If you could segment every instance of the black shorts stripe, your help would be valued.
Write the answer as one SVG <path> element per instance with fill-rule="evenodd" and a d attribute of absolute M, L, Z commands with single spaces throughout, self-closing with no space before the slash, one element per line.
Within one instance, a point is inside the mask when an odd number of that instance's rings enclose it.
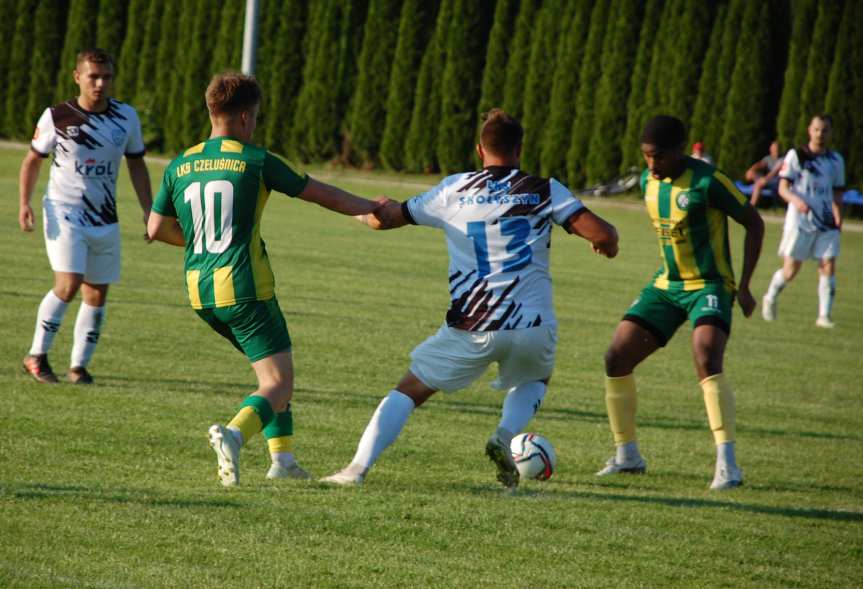
<path fill-rule="evenodd" d="M 659 347 L 665 347 L 668 341 L 662 331 L 641 317 L 635 315 L 625 314 L 623 320 L 632 322 L 649 331 L 656 339 Z"/>
<path fill-rule="evenodd" d="M 693 329 L 701 325 L 712 325 L 722 330 L 728 336 L 730 336 L 730 327 L 722 318 L 715 316 L 702 316 L 697 319 L 693 325 Z"/>

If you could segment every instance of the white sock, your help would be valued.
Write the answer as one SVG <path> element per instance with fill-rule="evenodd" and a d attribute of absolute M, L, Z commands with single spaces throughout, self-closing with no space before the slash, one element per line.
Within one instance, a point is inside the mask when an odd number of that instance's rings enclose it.
<path fill-rule="evenodd" d="M 638 441 L 632 441 L 616 446 L 616 450 L 615 463 L 622 464 L 638 461 L 641 457 L 637 442 Z"/>
<path fill-rule="evenodd" d="M 276 452 L 271 454 L 272 463 L 277 464 L 285 468 L 288 468 L 293 465 L 296 464 L 296 460 L 292 452 Z"/>
<path fill-rule="evenodd" d="M 717 452 L 717 457 L 716 464 L 717 468 L 737 468 L 735 453 L 735 442 L 724 442 L 716 446 Z"/>
<path fill-rule="evenodd" d="M 95 307 L 82 302 L 76 320 L 74 334 L 74 343 L 71 354 L 70 367 L 86 367 L 91 359 L 96 347 L 100 334 L 100 328 L 104 319 L 105 307 Z"/>
<path fill-rule="evenodd" d="M 29 354 L 34 355 L 46 354 L 50 349 L 54 339 L 59 329 L 68 306 L 68 304 L 57 297 L 53 290 L 49 290 L 39 305 L 34 336 Z"/>
<path fill-rule="evenodd" d="M 818 287 L 819 309 L 819 317 L 824 317 L 829 318 L 831 315 L 834 297 L 835 297 L 835 285 L 836 283 L 835 276 L 826 276 L 820 275 Z"/>
<path fill-rule="evenodd" d="M 503 404 L 502 415 L 499 426 L 515 434 L 524 431 L 530 421 L 538 410 L 544 398 L 547 388 L 543 382 L 534 381 L 519 385 L 510 390 L 506 396 Z"/>
<path fill-rule="evenodd" d="M 765 297 L 771 300 L 775 300 L 777 297 L 785 287 L 787 283 L 784 277 L 783 270 L 780 268 L 774 273 L 767 291 Z"/>
<path fill-rule="evenodd" d="M 352 461 L 352 465 L 358 465 L 367 470 L 374 464 L 382 452 L 396 440 L 415 407 L 413 400 L 406 395 L 396 390 L 392 390 L 380 403 L 368 424 L 361 438 L 355 455 Z"/>

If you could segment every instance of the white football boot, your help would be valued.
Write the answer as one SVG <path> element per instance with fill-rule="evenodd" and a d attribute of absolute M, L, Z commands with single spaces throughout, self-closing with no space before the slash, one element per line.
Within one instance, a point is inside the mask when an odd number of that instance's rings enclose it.
<path fill-rule="evenodd" d="M 595 476 L 605 476 L 615 474 L 644 474 L 646 471 L 646 462 L 640 455 L 637 458 L 623 462 L 618 462 L 615 456 L 610 458 L 602 469 L 595 474 Z"/>
<path fill-rule="evenodd" d="M 218 462 L 218 475 L 222 485 L 226 487 L 238 486 L 239 482 L 239 462 L 240 446 L 231 431 L 219 424 L 215 424 L 210 427 L 208 432 L 210 445 L 216 453 Z"/>
<path fill-rule="evenodd" d="M 835 323 L 828 317 L 824 316 L 819 316 L 816 321 L 815 324 L 817 327 L 831 329 L 835 327 Z"/>
<path fill-rule="evenodd" d="M 276 463 L 272 463 L 266 475 L 266 479 L 292 479 L 307 480 L 312 478 L 312 476 L 295 462 L 287 466 Z"/>
<path fill-rule="evenodd" d="M 330 483 L 345 486 L 358 486 L 363 484 L 367 469 L 357 464 L 352 463 L 343 469 L 327 477 L 320 479 L 321 482 Z"/>
<path fill-rule="evenodd" d="M 743 478 L 741 470 L 735 466 L 731 467 L 725 466 L 717 466 L 714 478 L 710 486 L 710 490 L 719 491 L 734 488 L 743 485 Z"/>

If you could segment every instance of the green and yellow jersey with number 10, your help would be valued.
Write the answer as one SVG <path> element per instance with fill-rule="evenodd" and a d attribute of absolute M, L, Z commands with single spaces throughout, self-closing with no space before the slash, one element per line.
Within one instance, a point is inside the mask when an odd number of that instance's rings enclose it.
<path fill-rule="evenodd" d="M 708 284 L 721 284 L 732 294 L 736 289 L 729 245 L 727 216 L 740 220 L 744 208 L 750 206 L 747 200 L 727 177 L 712 166 L 701 161 L 685 156 L 686 170 L 676 179 L 655 179 L 647 169 L 642 174 L 641 185 L 647 209 L 658 236 L 662 265 L 654 276 L 653 286 L 670 291 L 692 291 L 702 289 Z"/>
<path fill-rule="evenodd" d="M 261 234 L 261 218 L 271 190 L 297 197 L 306 186 L 309 177 L 299 175 L 280 159 L 266 150 L 228 137 L 216 137 L 189 148 L 168 165 L 152 209 L 161 215 L 178 218 L 185 240 L 185 269 L 188 294 L 192 307 L 196 309 L 228 306 L 243 302 L 268 300 L 274 296 L 274 278 Z"/>

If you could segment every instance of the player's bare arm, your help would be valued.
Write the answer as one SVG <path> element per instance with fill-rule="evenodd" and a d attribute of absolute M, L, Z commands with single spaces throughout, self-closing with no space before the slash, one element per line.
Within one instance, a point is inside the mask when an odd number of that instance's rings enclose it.
<path fill-rule="evenodd" d="M 34 221 L 34 216 L 30 202 L 34 188 L 38 178 L 43 157 L 29 149 L 22 162 L 19 175 L 19 212 L 18 219 L 19 225 L 22 231 L 29 232 L 33 231 Z"/>
<path fill-rule="evenodd" d="M 571 233 L 583 238 L 591 243 L 594 251 L 609 258 L 614 258 L 619 252 L 619 238 L 616 228 L 589 210 L 583 209 L 571 217 L 566 228 Z"/>
<path fill-rule="evenodd" d="M 791 181 L 781 177 L 779 185 L 779 195 L 790 205 L 794 206 L 803 214 L 808 213 L 809 207 L 804 199 L 803 199 L 791 189 Z"/>
<path fill-rule="evenodd" d="M 127 167 L 130 175 L 130 179 L 132 183 L 142 210 L 144 215 L 144 222 L 146 226 L 152 205 L 152 188 L 149 173 L 145 162 L 143 158 L 127 158 Z"/>
<path fill-rule="evenodd" d="M 836 227 L 841 230 L 842 224 L 842 205 L 844 193 L 844 189 L 833 188 L 832 210 Z"/>
<path fill-rule="evenodd" d="M 168 244 L 182 247 L 186 245 L 182 230 L 175 217 L 164 216 L 152 210 L 149 216 L 147 227 L 148 238 L 153 241 L 161 241 Z"/>
<path fill-rule="evenodd" d="M 750 317 L 756 306 L 756 302 L 750 290 L 750 281 L 760 255 L 764 236 L 764 222 L 755 207 L 747 206 L 740 217 L 734 219 L 745 228 L 746 232 L 744 243 L 743 266 L 736 296 L 745 317 Z"/>
<path fill-rule="evenodd" d="M 370 214 L 379 206 L 376 202 L 359 197 L 331 185 L 309 178 L 308 183 L 299 197 L 305 201 L 312 202 L 330 210 L 346 215 L 352 216 Z"/>

